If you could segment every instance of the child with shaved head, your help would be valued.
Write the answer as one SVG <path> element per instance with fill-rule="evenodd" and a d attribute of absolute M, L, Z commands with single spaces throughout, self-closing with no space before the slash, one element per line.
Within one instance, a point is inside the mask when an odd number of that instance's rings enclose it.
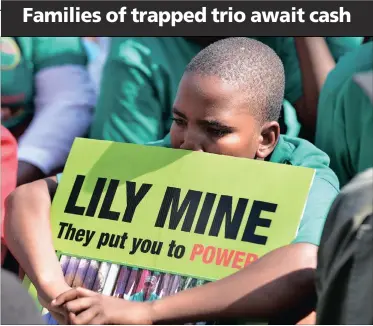
<path fill-rule="evenodd" d="M 314 295 L 314 273 L 320 236 L 329 207 L 338 193 L 338 180 L 328 166 L 329 162 L 328 156 L 306 141 L 281 135 L 278 120 L 284 95 L 285 78 L 283 64 L 273 50 L 262 43 L 248 38 L 227 38 L 211 44 L 194 57 L 187 67 L 181 80 L 173 108 L 173 122 L 169 138 L 149 145 L 197 151 L 306 167 L 315 169 L 316 173 L 297 235 L 292 243 L 271 252 L 240 271 L 224 279 L 151 302 L 131 302 L 98 294 L 85 289 L 71 289 L 66 285 L 53 249 L 50 226 L 48 186 L 54 179 L 27 185 L 17 190 L 9 201 L 7 230 L 9 246 L 36 286 L 40 296 L 53 312 L 73 324 L 123 324 L 176 323 L 232 317 L 241 317 L 270 319 L 290 311 L 297 311 Z M 14 233 L 28 234 L 28 244 L 14 241 Z"/>

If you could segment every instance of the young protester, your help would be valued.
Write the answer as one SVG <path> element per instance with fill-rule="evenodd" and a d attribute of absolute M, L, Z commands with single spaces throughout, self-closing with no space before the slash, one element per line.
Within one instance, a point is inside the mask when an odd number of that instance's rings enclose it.
<path fill-rule="evenodd" d="M 179 81 L 187 64 L 199 51 L 222 37 L 122 37 L 120 38 L 111 38 L 111 45 L 109 50 L 103 49 L 102 54 L 92 65 L 91 69 L 96 85 L 102 80 L 98 92 L 100 94 L 90 134 L 90 138 L 142 144 L 161 139 L 169 133 L 172 122 L 172 105 L 176 94 Z M 308 112 L 306 108 L 313 105 L 313 98 L 303 95 L 301 74 L 293 37 L 261 37 L 256 39 L 271 47 L 279 56 L 285 67 L 285 99 L 284 108 L 279 120 L 281 124 L 283 134 L 297 136 L 299 132 L 299 126 L 297 116 L 305 131 L 301 133 L 307 136 L 309 127 L 308 123 L 309 119 L 302 112 Z M 359 45 L 362 41 L 363 37 L 325 38 L 335 60 L 339 59 L 342 55 Z M 102 60 L 106 60 L 104 68 Z"/>
<path fill-rule="evenodd" d="M 1 126 L 1 222 L 1 266 L 3 266 L 4 262 L 7 252 L 6 244 L 5 244 L 3 228 L 4 223 L 3 223 L 5 212 L 5 200 L 10 193 L 16 188 L 17 172 L 17 143 L 15 139 L 9 131 L 3 126 Z"/>
<path fill-rule="evenodd" d="M 316 173 L 297 235 L 293 242 L 266 255 L 237 273 L 222 280 L 180 293 L 174 296 L 155 301 L 151 304 L 116 300 L 78 289 L 69 292 L 70 288 L 66 283 L 54 251 L 50 223 L 51 196 L 57 188 L 56 177 L 42 180 L 18 188 L 9 198 L 5 223 L 7 240 L 10 249 L 37 288 L 41 301 L 59 318 L 71 317 L 72 323 L 115 323 L 119 324 L 196 321 L 223 317 L 274 318 L 283 313 L 299 312 L 314 294 L 314 274 L 319 241 L 326 215 L 332 202 L 338 193 L 338 179 L 328 166 L 330 158 L 308 142 L 300 139 L 280 135 L 278 120 L 284 95 L 285 74 L 281 61 L 272 49 L 260 42 L 246 38 L 229 38 L 214 43 L 203 50 L 189 63 L 181 80 L 173 108 L 173 121 L 170 136 L 154 145 L 197 151 L 306 167 L 315 169 Z M 62 294 L 52 306 L 51 301 Z M 85 297 L 75 301 L 76 295 Z M 68 312 L 78 314 L 68 316 Z"/>
<path fill-rule="evenodd" d="M 372 98 L 373 80 L 372 74 L 373 60 L 373 42 L 368 42 L 347 54 L 336 64 L 323 38 L 316 41 L 315 38 L 296 38 L 304 83 L 304 86 L 309 88 L 304 92 L 314 97 L 315 107 L 309 113 L 316 127 L 315 145 L 329 155 L 331 161 L 330 166 L 336 173 L 342 186 L 349 182 L 356 174 L 368 168 L 373 166 L 373 146 L 371 145 L 373 124 L 373 102 Z"/>
<path fill-rule="evenodd" d="M 95 96 L 86 67 L 86 53 L 80 38 L 76 37 L 1 37 L 1 106 L 2 124 L 9 129 L 18 140 L 19 148 L 18 157 L 19 163 L 17 184 L 22 184 L 55 174 L 54 170 L 63 167 L 73 141 L 75 137 L 85 135 L 90 124 L 95 102 Z"/>

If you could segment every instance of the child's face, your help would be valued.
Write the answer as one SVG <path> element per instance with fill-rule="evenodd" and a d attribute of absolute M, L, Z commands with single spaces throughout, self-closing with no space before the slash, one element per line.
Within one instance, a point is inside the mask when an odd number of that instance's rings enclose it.
<path fill-rule="evenodd" d="M 219 77 L 204 77 L 189 73 L 184 75 L 180 83 L 173 110 L 174 123 L 171 128 L 171 142 L 173 148 L 177 148 L 245 158 L 264 158 L 273 150 L 263 150 L 263 143 L 267 142 L 263 138 L 263 128 L 250 113 L 250 108 L 245 97 L 240 90 L 223 82 Z"/>

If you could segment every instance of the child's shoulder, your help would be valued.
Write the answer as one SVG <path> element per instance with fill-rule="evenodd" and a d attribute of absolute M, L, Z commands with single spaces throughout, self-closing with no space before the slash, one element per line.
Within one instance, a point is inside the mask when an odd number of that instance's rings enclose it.
<path fill-rule="evenodd" d="M 316 170 L 316 177 L 321 177 L 327 181 L 337 189 L 339 189 L 339 182 L 337 176 L 329 166 L 330 162 L 329 156 L 324 152 L 308 141 L 300 138 L 281 135 L 279 141 L 273 154 L 272 155 L 271 162 L 286 164 L 290 164 L 296 166 L 311 168 Z"/>
<path fill-rule="evenodd" d="M 274 151 L 271 158 L 271 162 L 280 163 L 289 163 L 295 166 L 303 166 L 313 168 L 319 167 L 321 165 L 325 166 L 329 166 L 330 160 L 327 154 L 322 151 L 314 145 L 308 141 L 297 137 L 292 137 L 284 135 L 281 135 Z"/>

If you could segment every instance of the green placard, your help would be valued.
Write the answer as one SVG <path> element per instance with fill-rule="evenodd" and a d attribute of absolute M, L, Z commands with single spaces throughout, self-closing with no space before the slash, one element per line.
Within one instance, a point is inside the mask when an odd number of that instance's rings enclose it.
<path fill-rule="evenodd" d="M 290 243 L 295 237 L 305 206 L 315 171 L 311 169 L 247 159 L 180 150 L 95 140 L 77 139 L 74 143 L 52 206 L 52 225 L 55 249 L 68 255 L 100 260 L 210 280 L 222 278 L 236 271 L 272 250 Z"/>

